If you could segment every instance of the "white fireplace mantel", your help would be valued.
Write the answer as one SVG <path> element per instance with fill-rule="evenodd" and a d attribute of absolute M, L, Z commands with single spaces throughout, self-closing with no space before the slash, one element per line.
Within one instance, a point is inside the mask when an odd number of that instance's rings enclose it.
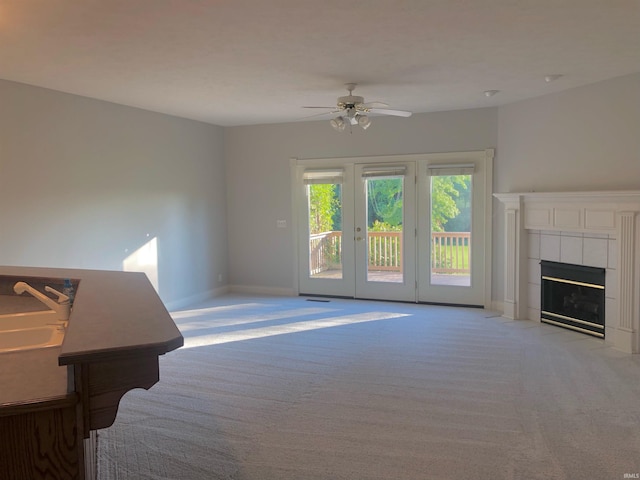
<path fill-rule="evenodd" d="M 638 353 L 640 348 L 640 255 L 636 252 L 640 251 L 639 229 L 637 225 L 640 212 L 640 191 L 584 191 L 580 192 L 544 192 L 498 193 L 493 195 L 504 205 L 505 245 L 505 277 L 504 316 L 515 319 L 527 318 L 527 230 L 607 234 L 617 240 L 616 274 L 618 287 L 616 317 L 605 320 L 615 327 L 605 340 L 615 348 L 630 353 Z"/>

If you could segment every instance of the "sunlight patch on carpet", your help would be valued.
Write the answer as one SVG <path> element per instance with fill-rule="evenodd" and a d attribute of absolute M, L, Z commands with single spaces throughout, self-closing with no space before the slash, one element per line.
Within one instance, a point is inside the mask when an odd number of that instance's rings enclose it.
<path fill-rule="evenodd" d="M 273 326 L 222 333 L 185 338 L 185 343 L 182 348 L 190 348 L 234 342 L 279 335 L 289 334 L 321 329 L 375 321 L 385 320 L 409 316 L 409 314 L 382 312 L 368 312 L 358 314 L 305 321 Z"/>
<path fill-rule="evenodd" d="M 255 309 L 268 307 L 268 304 L 256 303 L 240 303 L 242 304 L 225 305 L 185 310 L 173 311 L 170 314 L 174 320 L 193 317 L 198 317 L 213 313 L 218 313 L 228 311 L 234 312 L 238 310 L 244 310 L 250 308 Z"/>
<path fill-rule="evenodd" d="M 205 329 L 213 327 L 218 327 L 233 326 L 254 323 L 274 321 L 311 315 L 325 314 L 336 311 L 336 309 L 316 307 L 317 308 L 299 308 L 271 313 L 264 313 L 244 314 L 237 312 L 225 319 L 224 315 L 215 317 L 207 315 L 200 319 L 194 318 L 187 322 L 177 322 L 178 327 L 182 333 L 201 329 Z"/>

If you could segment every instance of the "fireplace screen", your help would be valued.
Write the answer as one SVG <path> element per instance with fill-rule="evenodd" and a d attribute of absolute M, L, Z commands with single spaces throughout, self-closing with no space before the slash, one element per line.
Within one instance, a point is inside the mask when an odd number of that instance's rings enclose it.
<path fill-rule="evenodd" d="M 604 313 L 605 291 L 605 268 L 590 267 L 547 261 L 541 261 L 541 321 L 602 338 L 605 336 L 605 317 Z"/>

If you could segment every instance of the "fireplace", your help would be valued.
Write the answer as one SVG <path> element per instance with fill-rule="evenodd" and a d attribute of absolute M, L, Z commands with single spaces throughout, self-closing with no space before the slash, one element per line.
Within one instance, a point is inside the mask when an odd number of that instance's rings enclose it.
<path fill-rule="evenodd" d="M 627 191 L 539 192 L 501 193 L 493 194 L 504 206 L 503 226 L 504 230 L 504 296 L 500 306 L 506 318 L 538 320 L 542 318 L 540 301 L 542 293 L 540 260 L 601 268 L 606 268 L 606 324 L 602 307 L 597 308 L 602 315 L 596 323 L 587 318 L 587 322 L 604 324 L 603 337 L 608 345 L 627 353 L 640 353 L 640 190 Z M 592 300 L 581 302 L 574 298 L 574 304 L 595 310 Z M 572 298 L 570 292 L 561 295 L 563 303 L 565 297 Z M 576 291 L 578 296 L 584 292 Z"/>
<path fill-rule="evenodd" d="M 541 321 L 601 338 L 605 338 L 605 268 L 600 268 L 541 260 L 540 264 L 541 268 Z"/>

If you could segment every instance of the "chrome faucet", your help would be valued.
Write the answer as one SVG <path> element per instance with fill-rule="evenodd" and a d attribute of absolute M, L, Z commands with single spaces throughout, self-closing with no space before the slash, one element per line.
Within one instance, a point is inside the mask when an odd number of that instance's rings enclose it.
<path fill-rule="evenodd" d="M 45 295 L 24 282 L 17 282 L 14 286 L 15 293 L 19 295 L 26 291 L 36 298 L 52 310 L 57 313 L 58 320 L 65 321 L 69 320 L 70 310 L 70 301 L 68 296 L 56 290 L 49 286 L 45 286 L 45 291 L 55 294 L 58 298 L 56 301 Z"/>

